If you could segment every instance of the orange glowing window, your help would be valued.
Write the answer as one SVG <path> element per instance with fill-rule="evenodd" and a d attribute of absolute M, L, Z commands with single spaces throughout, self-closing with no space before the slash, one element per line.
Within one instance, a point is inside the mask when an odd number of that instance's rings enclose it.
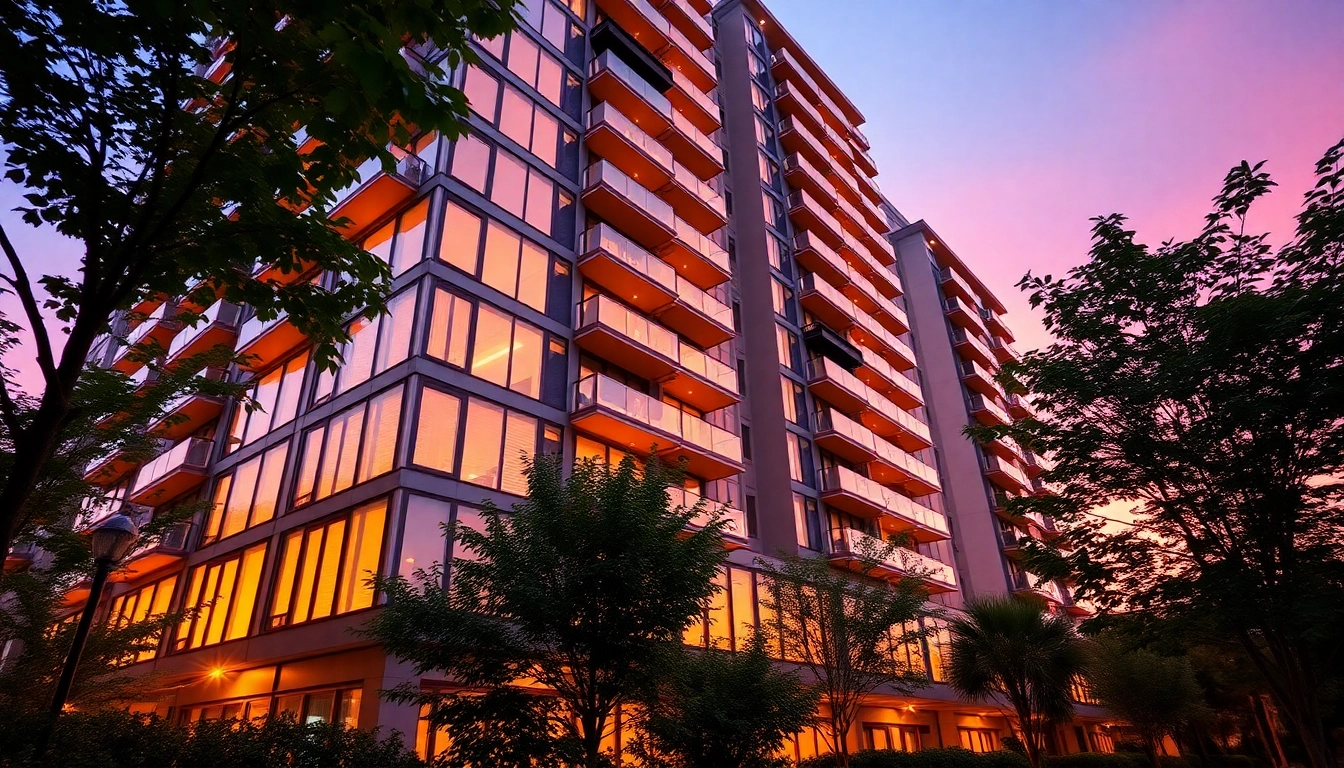
<path fill-rule="evenodd" d="M 195 609 L 195 613 L 178 626 L 174 647 L 175 651 L 195 648 L 244 637 L 248 633 L 264 560 L 266 544 L 262 543 L 216 561 L 200 565 L 192 569 L 184 609 Z"/>
<path fill-rule="evenodd" d="M 120 628 L 161 617 L 167 613 L 178 578 L 176 574 L 115 597 L 111 604 L 108 621 L 109 627 Z M 153 658 L 157 650 L 151 649 L 142 651 L 128 658 L 126 662 L 143 661 Z M 161 634 L 151 642 L 156 646 L 161 638 Z"/>
<path fill-rule="evenodd" d="M 374 590 L 367 580 L 380 570 L 388 501 L 381 499 L 361 506 L 337 518 L 315 526 L 289 533 L 285 538 L 274 598 L 267 625 L 271 628 L 286 626 L 367 608 L 373 605 Z"/>

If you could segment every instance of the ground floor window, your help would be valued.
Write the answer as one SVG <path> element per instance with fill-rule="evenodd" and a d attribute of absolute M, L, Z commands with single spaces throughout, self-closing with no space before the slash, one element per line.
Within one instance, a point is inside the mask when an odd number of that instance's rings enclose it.
<path fill-rule="evenodd" d="M 336 722 L 348 728 L 357 727 L 362 690 L 358 688 L 346 688 L 269 696 L 183 708 L 179 717 L 183 723 L 228 719 L 259 721 L 268 716 L 288 714 L 301 723 Z"/>
<path fill-rule="evenodd" d="M 980 753 L 995 751 L 998 747 L 998 734 L 996 730 L 992 729 L 962 727 L 958 729 L 962 747 L 973 752 Z"/>
<path fill-rule="evenodd" d="M 922 747 L 919 725 L 878 724 L 867 723 L 863 725 L 865 746 L 869 749 L 882 750 L 896 750 L 910 752 L 919 751 Z"/>

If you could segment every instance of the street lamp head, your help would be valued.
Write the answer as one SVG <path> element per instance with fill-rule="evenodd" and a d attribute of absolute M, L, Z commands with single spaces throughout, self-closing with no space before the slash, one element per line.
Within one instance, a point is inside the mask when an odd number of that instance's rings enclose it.
<path fill-rule="evenodd" d="M 115 564 L 123 559 L 130 551 L 139 537 L 138 528 L 133 520 L 124 514 L 117 514 L 110 517 L 94 529 L 92 534 L 91 549 L 95 561 L 103 561 Z"/>

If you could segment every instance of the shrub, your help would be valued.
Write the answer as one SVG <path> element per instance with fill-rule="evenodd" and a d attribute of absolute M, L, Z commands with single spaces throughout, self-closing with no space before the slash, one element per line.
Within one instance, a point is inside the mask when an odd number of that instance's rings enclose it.
<path fill-rule="evenodd" d="M 178 726 L 160 718 L 115 711 L 91 713 L 73 713 L 62 717 L 54 732 L 48 753 L 42 758 L 34 758 L 32 737 L 37 731 L 32 722 L 8 720 L 0 724 L 0 765 L 9 768 L 253 768 L 424 768 L 424 763 L 405 747 L 396 733 L 384 738 L 378 734 L 325 723 L 301 724 L 288 717 L 273 718 L 257 723 L 242 721 L 217 721 Z"/>
<path fill-rule="evenodd" d="M 1025 757 L 1017 753 L 1004 750 L 978 754 L 959 747 L 926 749 L 916 752 L 906 752 L 895 750 L 865 750 L 852 755 L 850 761 L 851 768 L 1025 768 L 1029 765 Z M 832 755 L 823 755 L 800 762 L 799 768 L 833 768 L 836 764 Z"/>
<path fill-rule="evenodd" d="M 1044 764 L 1045 768 L 1147 768 L 1149 762 L 1146 756 L 1141 752 L 1120 752 L 1110 753 L 1088 752 L 1075 754 L 1054 756 L 1046 756 Z M 1167 768 L 1177 768 L 1175 765 Z"/>

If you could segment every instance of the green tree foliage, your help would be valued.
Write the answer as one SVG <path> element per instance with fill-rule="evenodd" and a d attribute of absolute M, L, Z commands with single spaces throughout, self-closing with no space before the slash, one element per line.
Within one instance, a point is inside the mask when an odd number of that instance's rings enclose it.
<path fill-rule="evenodd" d="M 1338 639 L 1344 620 L 1344 429 L 1344 322 L 1344 141 L 1324 154 L 1290 242 L 1277 250 L 1251 228 L 1252 205 L 1275 185 L 1262 165 L 1241 164 L 1229 172 L 1200 233 L 1190 241 L 1169 241 L 1153 247 L 1140 243 L 1119 214 L 1096 218 L 1090 259 L 1061 278 L 1027 276 L 1022 283 L 1056 341 L 1004 370 L 1033 393 L 1043 416 L 1001 431 L 1053 456 L 1058 466 L 1045 476 L 1060 490 L 1057 496 L 1015 501 L 1013 511 L 1050 514 L 1067 528 L 1071 551 L 1036 551 L 1036 566 L 1074 576 L 1082 593 L 1104 607 L 1150 612 L 1159 619 L 1186 619 L 1237 641 L 1266 684 L 1314 768 L 1333 766 L 1324 691 L 1339 691 Z M 1097 526 L 1091 511 L 1106 501 L 1130 501 L 1135 524 L 1120 533 Z"/>
<path fill-rule="evenodd" d="M 1138 735 L 1153 768 L 1159 768 L 1159 749 L 1164 738 L 1176 735 L 1183 727 L 1209 716 L 1202 691 L 1190 662 L 1182 657 L 1161 656 L 1149 650 L 1130 648 L 1116 638 L 1103 636 L 1091 646 L 1087 677 L 1093 693 L 1111 715 L 1128 723 Z"/>
<path fill-rule="evenodd" d="M 415 585 L 399 577 L 381 582 L 390 604 L 370 622 L 369 635 L 382 643 L 389 654 L 413 663 L 418 673 L 436 672 L 465 687 L 466 692 L 427 695 L 416 688 L 394 690 L 393 699 L 433 704 L 432 724 L 450 727 L 449 766 L 605 765 L 600 743 L 618 707 L 633 700 L 670 646 L 677 645 L 714 590 L 713 577 L 725 559 L 720 518 L 689 533 L 686 526 L 704 512 L 703 503 L 693 508 L 670 507 L 667 489 L 680 481 L 680 472 L 651 459 L 640 464 L 628 456 L 617 467 L 581 460 L 566 478 L 558 456 L 539 456 L 528 466 L 528 496 L 508 513 L 484 503 L 487 525 L 483 532 L 459 526 L 452 534 L 457 552 L 445 590 L 440 568 L 419 575 Z M 546 688 L 546 696 L 524 686 L 529 681 Z"/>
<path fill-rule="evenodd" d="M 1021 739 L 1031 765 L 1039 766 L 1045 750 L 1046 734 L 1054 724 L 1068 719 L 1074 711 L 1070 695 L 1073 683 L 1083 673 L 1087 659 L 1084 644 L 1068 620 L 1045 613 L 1038 603 L 1009 596 L 994 596 L 968 601 L 962 614 L 953 617 L 947 626 L 951 636 L 948 684 L 962 696 L 973 701 L 995 701 L 1005 703 L 1014 711 Z"/>
<path fill-rule="evenodd" d="M 396 732 L 387 736 L 326 723 L 299 724 L 290 716 L 255 721 L 204 721 L 187 726 L 172 724 L 166 720 L 116 711 L 94 713 L 76 713 L 62 718 L 54 733 L 50 750 L 41 758 L 32 758 L 31 735 L 37 730 L 29 720 L 8 718 L 0 724 L 0 755 L 8 768 L 219 768 L 423 768 L 425 764 L 406 748 Z"/>
<path fill-rule="evenodd" d="M 29 267 L 42 267 L 42 254 L 20 254 L 2 226 L 0 242 L 7 264 L 2 280 L 20 302 L 45 387 L 30 403 L 16 397 L 11 377 L 4 376 L 0 409 L 11 443 L 24 445 L 0 480 L 0 550 L 7 550 L 34 504 L 33 496 L 77 415 L 76 393 L 90 353 L 112 314 L 150 296 L 190 294 L 207 304 L 216 295 L 253 305 L 266 320 L 282 311 L 318 344 L 317 359 L 330 367 L 345 318 L 357 310 L 379 311 L 387 285 L 386 265 L 344 238 L 327 218 L 337 192 L 356 180 L 356 167 L 366 158 L 378 158 L 390 170 L 397 156 L 389 145 L 406 145 L 417 130 L 456 135 L 467 109 L 464 95 L 447 83 L 446 68 L 461 62 L 469 35 L 496 36 L 513 27 L 515 0 L 418 0 L 348 4 L 268 0 L 244 4 L 206 0 L 175 5 L 151 2 L 80 3 L 16 0 L 0 5 L 0 144 L 5 154 L 5 178 L 25 191 L 24 222 L 52 227 L 83 247 L 80 276 L 29 274 Z M 257 262 L 293 272 L 308 264 L 349 277 L 333 291 L 301 281 L 284 287 L 253 277 Z M 64 345 L 56 343 L 47 329 L 47 315 L 65 327 Z M 13 349 L 17 325 L 10 319 L 2 330 L 5 349 Z"/>
<path fill-rule="evenodd" d="M 764 640 L 758 636 L 742 651 L 693 650 L 677 645 L 660 665 L 660 678 L 643 698 L 636 724 L 645 736 L 635 747 L 647 768 L 769 768 L 782 764 L 776 756 L 787 737 L 802 730 L 814 720 L 820 691 L 803 683 L 796 674 L 777 669 L 766 651 Z"/>
<path fill-rule="evenodd" d="M 855 573 L 842 572 L 822 558 L 784 557 L 777 563 L 759 561 L 768 586 L 764 605 L 775 615 L 777 623 L 762 622 L 762 634 L 770 646 L 779 651 L 783 658 L 802 665 L 819 687 L 827 705 L 824 734 L 843 768 L 849 765 L 849 736 L 865 698 L 879 689 L 906 694 L 929 684 L 922 658 L 908 656 L 907 649 L 918 644 L 925 634 L 920 619 L 934 615 L 924 583 L 916 576 L 891 583 L 873 577 L 878 564 L 898 551 L 897 541 L 865 554 Z"/>

